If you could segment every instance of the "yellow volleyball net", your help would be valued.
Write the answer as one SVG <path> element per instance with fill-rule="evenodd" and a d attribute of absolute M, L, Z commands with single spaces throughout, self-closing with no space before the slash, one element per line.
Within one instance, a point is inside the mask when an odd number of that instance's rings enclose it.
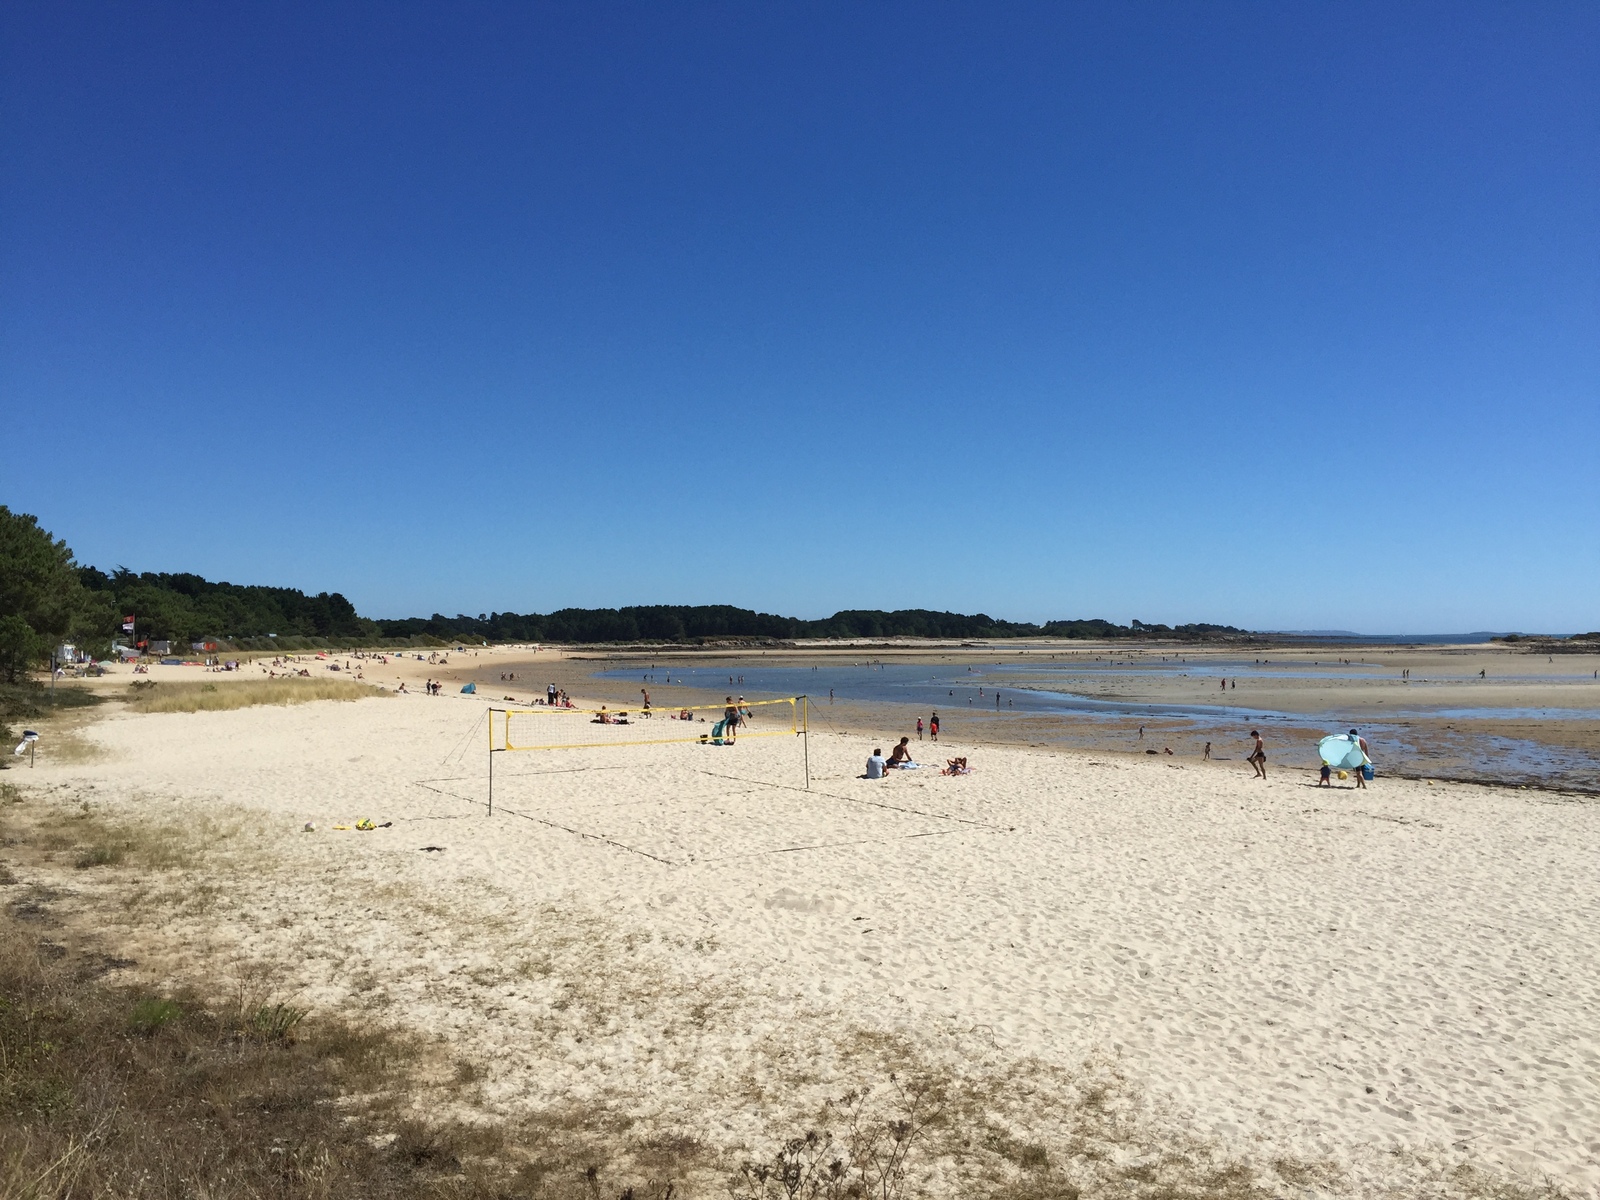
<path fill-rule="evenodd" d="M 514 708 L 492 707 L 487 711 L 490 807 L 493 812 L 494 758 L 499 753 L 577 751 L 677 745 L 731 747 L 749 739 L 786 737 L 802 739 L 805 783 L 809 789 L 809 704 L 806 695 L 775 699 L 730 701 L 720 704 L 643 708 L 571 708 L 539 705 Z"/>
<path fill-rule="evenodd" d="M 490 708 L 489 713 L 489 744 L 492 752 L 561 750 L 678 744 L 732 745 L 743 739 L 805 735 L 808 710 L 806 696 L 776 699 L 661 708 L 612 708 L 608 706 L 593 709 L 534 706 L 523 708 Z"/>

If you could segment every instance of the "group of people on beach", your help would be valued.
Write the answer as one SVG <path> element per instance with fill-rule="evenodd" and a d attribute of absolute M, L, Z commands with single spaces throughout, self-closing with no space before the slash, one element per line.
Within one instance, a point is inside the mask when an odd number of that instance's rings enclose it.
<path fill-rule="evenodd" d="M 909 745 L 909 736 L 903 736 L 892 750 L 889 758 L 885 761 L 881 748 L 875 748 L 867 760 L 864 779 L 884 779 L 891 770 L 917 769 L 922 765 L 914 761 Z M 970 774 L 966 756 L 949 759 L 940 773 L 945 776 Z"/>
<path fill-rule="evenodd" d="M 888 760 L 884 760 L 881 748 L 875 748 L 867 760 L 865 777 L 869 779 L 883 779 L 887 771 L 897 769 L 909 769 L 919 766 L 912 758 L 909 746 L 909 737 L 904 735 L 893 749 Z"/>
<path fill-rule="evenodd" d="M 1352 772 L 1356 788 L 1365 790 L 1367 777 L 1371 771 L 1370 748 L 1366 739 L 1360 735 L 1357 729 L 1351 728 L 1348 733 L 1349 740 L 1357 745 L 1364 761 L 1362 766 L 1355 768 Z M 1266 760 L 1267 756 L 1262 736 L 1258 730 L 1252 729 L 1249 735 L 1252 740 L 1251 754 L 1246 759 L 1251 764 L 1255 778 L 1267 779 Z M 1318 787 L 1332 786 L 1333 766 L 1325 760 L 1320 766 Z M 1205 758 L 1209 760 L 1211 745 L 1208 741 L 1205 747 Z M 1340 777 L 1344 778 L 1347 772 L 1340 770 Z"/>

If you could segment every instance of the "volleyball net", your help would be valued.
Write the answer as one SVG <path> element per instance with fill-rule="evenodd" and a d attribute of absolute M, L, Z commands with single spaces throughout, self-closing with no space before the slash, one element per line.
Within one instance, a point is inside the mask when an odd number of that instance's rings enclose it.
<path fill-rule="evenodd" d="M 487 714 L 490 752 L 545 751 L 681 744 L 731 745 L 750 738 L 793 737 L 808 733 L 808 700 L 803 696 L 703 705 L 590 709 L 536 706 L 517 708 L 491 708 Z"/>

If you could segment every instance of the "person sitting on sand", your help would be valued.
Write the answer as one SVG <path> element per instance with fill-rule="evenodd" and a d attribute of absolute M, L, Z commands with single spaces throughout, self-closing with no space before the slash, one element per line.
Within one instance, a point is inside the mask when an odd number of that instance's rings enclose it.
<path fill-rule="evenodd" d="M 886 763 L 882 756 L 881 748 L 875 748 L 872 754 L 867 760 L 865 778 L 870 779 L 881 779 L 885 777 Z"/>
<path fill-rule="evenodd" d="M 907 737 L 902 737 L 899 742 L 893 749 L 886 765 L 889 768 L 899 768 L 911 764 L 912 760 Z"/>
<path fill-rule="evenodd" d="M 608 724 L 613 723 L 606 706 L 603 705 L 596 716 L 592 719 L 591 723 Z"/>
<path fill-rule="evenodd" d="M 963 756 L 947 760 L 947 767 L 941 771 L 941 775 L 953 776 L 970 774 L 970 769 L 967 764 L 967 758 Z"/>

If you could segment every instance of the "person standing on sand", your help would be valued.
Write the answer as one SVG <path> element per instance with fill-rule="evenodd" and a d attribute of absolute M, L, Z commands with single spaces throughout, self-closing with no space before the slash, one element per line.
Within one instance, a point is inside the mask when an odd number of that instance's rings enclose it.
<path fill-rule="evenodd" d="M 924 720 L 919 716 L 916 723 L 916 730 L 919 740 L 924 740 Z"/>
<path fill-rule="evenodd" d="M 937 712 L 933 712 L 929 722 L 929 730 L 930 740 L 936 743 L 938 739 L 940 724 Z"/>
<path fill-rule="evenodd" d="M 1257 730 L 1251 730 L 1250 735 L 1254 740 L 1252 752 L 1247 760 L 1251 763 L 1256 777 L 1266 780 L 1267 776 L 1265 765 L 1266 757 L 1261 736 Z"/>
<path fill-rule="evenodd" d="M 1209 741 L 1204 744 L 1203 761 L 1209 761 L 1211 757 L 1211 744 Z"/>
<path fill-rule="evenodd" d="M 740 720 L 739 711 L 731 695 L 726 697 L 726 704 L 724 722 L 724 743 L 732 743 Z"/>

